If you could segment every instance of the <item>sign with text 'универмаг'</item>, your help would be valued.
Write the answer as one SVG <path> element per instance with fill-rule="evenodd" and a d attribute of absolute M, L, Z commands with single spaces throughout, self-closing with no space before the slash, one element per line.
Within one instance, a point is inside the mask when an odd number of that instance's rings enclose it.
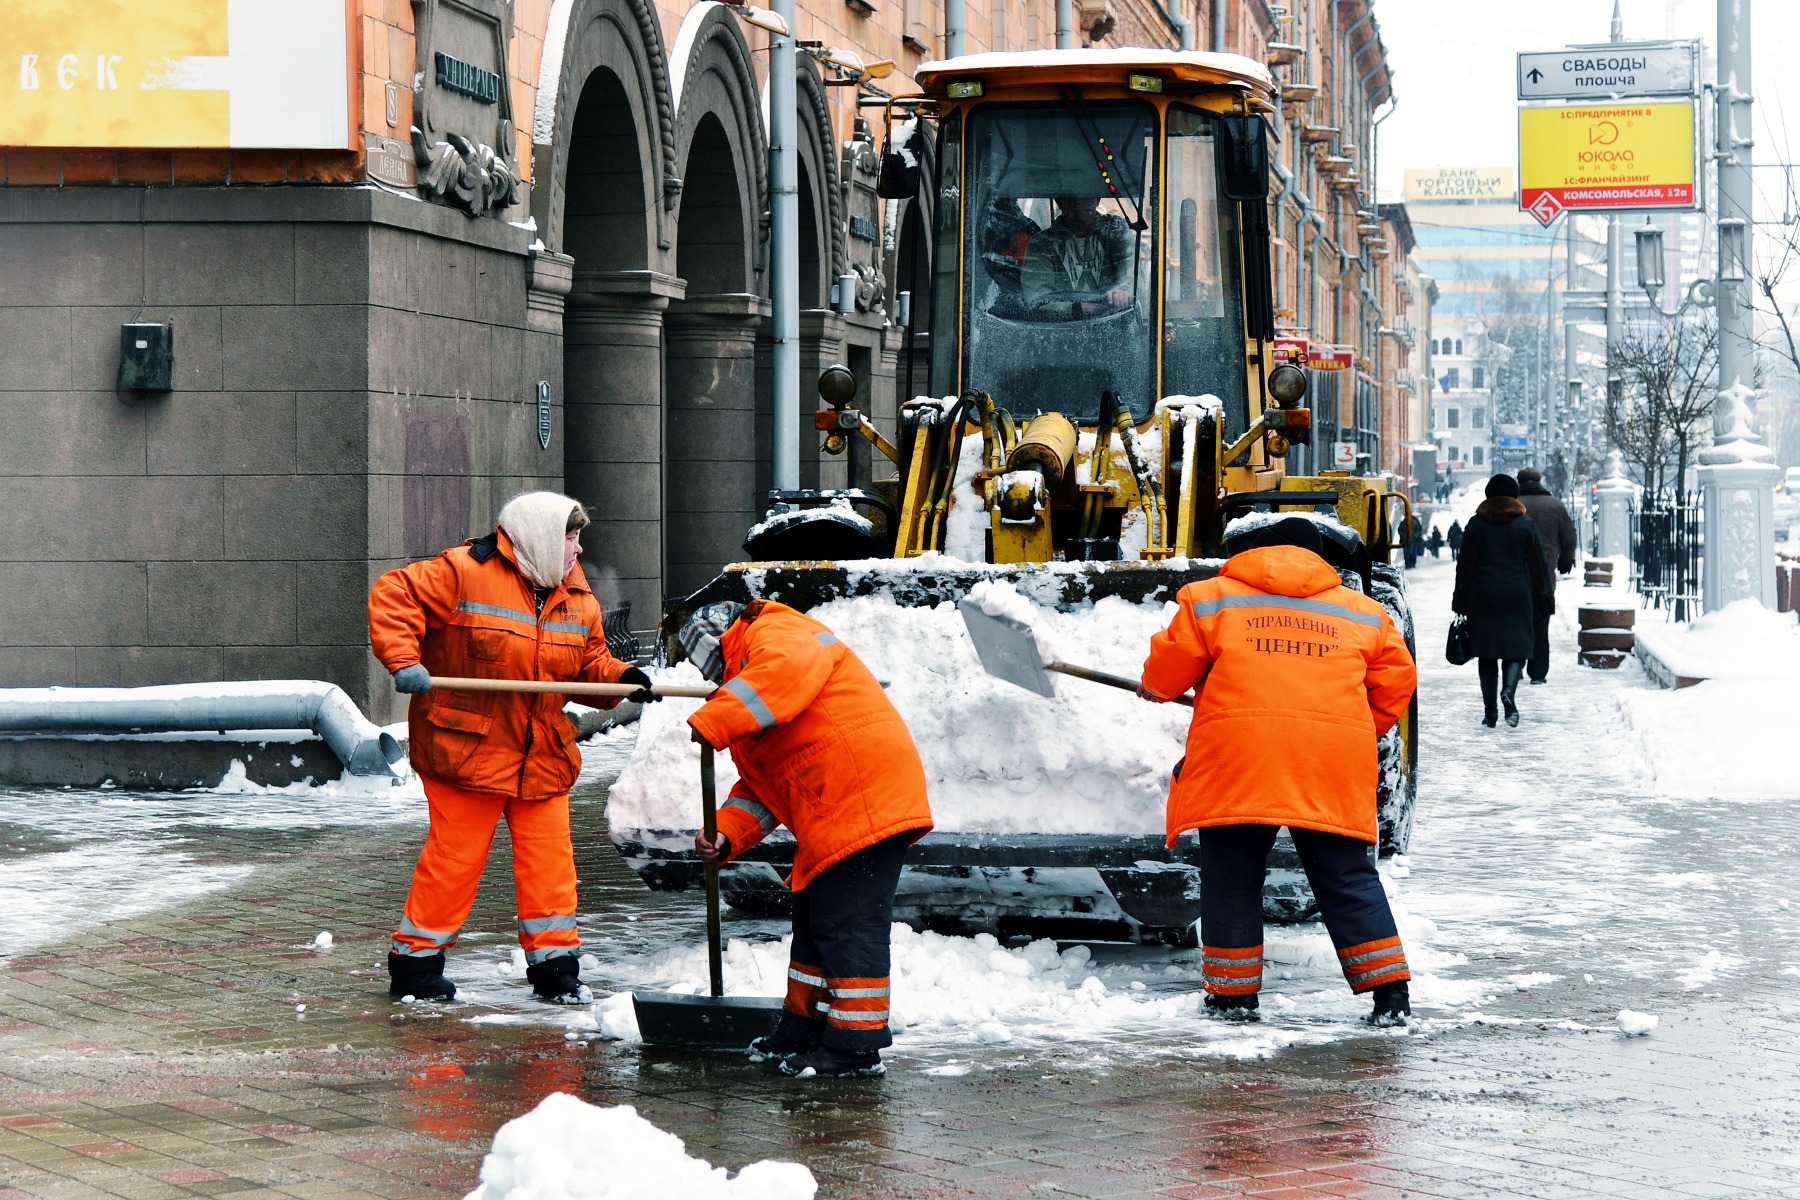
<path fill-rule="evenodd" d="M 1548 226 L 1562 210 L 1686 209 L 1695 205 L 1695 105 L 1690 101 L 1529 107 L 1519 109 L 1520 207 Z"/>

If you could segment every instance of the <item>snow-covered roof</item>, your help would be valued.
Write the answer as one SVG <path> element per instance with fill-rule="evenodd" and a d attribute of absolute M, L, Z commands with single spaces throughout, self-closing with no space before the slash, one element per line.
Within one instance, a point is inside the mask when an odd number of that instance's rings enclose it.
<path fill-rule="evenodd" d="M 977 75 L 992 78 L 997 75 L 1038 76 L 1053 72 L 1059 81 L 1074 83 L 1091 82 L 1121 82 L 1120 72 L 1131 69 L 1169 70 L 1179 82 L 1195 83 L 1242 83 L 1266 94 L 1274 85 L 1266 65 L 1244 56 L 1200 51 L 1177 51 L 1140 48 L 1090 48 L 1084 49 L 988 52 L 926 62 L 915 73 L 915 80 L 928 92 L 936 91 L 947 77 Z"/>

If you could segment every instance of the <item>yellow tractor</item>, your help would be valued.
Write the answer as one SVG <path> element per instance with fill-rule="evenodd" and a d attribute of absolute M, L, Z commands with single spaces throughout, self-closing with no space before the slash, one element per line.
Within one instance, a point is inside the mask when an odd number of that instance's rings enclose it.
<path fill-rule="evenodd" d="M 1411 639 L 1403 579 L 1388 561 L 1411 514 L 1406 496 L 1379 479 L 1329 472 L 1300 478 L 1285 471 L 1290 448 L 1310 442 L 1308 342 L 1276 331 L 1271 288 L 1266 70 L 1246 58 L 1199 52 L 1092 50 L 966 56 L 921 67 L 921 94 L 889 103 L 881 191 L 887 197 L 931 199 L 930 298 L 917 306 L 908 333 L 928 340 L 930 394 L 904 402 L 891 437 L 852 405 L 858 382 L 839 366 L 822 375 L 815 424 L 833 454 L 864 438 L 894 471 L 863 489 L 782 493 L 745 543 L 750 557 L 665 612 L 661 640 L 674 661 L 676 629 L 701 604 L 761 595 L 811 611 L 863 596 L 896 606 L 882 628 L 902 638 L 900 609 L 952 610 L 975 587 L 1001 578 L 1050 612 L 1087 613 L 1111 599 L 1140 607 L 1154 624 L 1181 585 L 1215 574 L 1228 523 L 1257 512 L 1317 512 L 1335 563 L 1351 582 L 1383 600 Z M 912 851 L 899 908 L 920 926 L 1026 935 L 1180 941 L 1197 915 L 1196 848 L 1166 849 L 1148 810 L 1138 823 L 1058 818 L 1056 794 L 1032 792 L 1036 812 L 1007 828 L 990 813 L 946 822 Z M 625 803 L 608 814 L 615 844 L 652 887 L 687 887 L 697 867 L 677 831 L 652 828 Z M 1381 855 L 1405 851 L 1412 815 L 1415 722 L 1411 717 L 1382 744 Z M 776 911 L 782 902 L 776 874 L 792 844 L 766 843 L 723 880 L 727 897 L 743 909 Z M 1311 900 L 1285 837 L 1265 897 L 1272 916 L 1302 917 Z M 1160 790 L 1171 762 L 1158 762 L 1139 792 Z M 1107 736 L 1080 724 L 1053 737 Z M 940 703 L 963 684 L 939 683 Z"/>

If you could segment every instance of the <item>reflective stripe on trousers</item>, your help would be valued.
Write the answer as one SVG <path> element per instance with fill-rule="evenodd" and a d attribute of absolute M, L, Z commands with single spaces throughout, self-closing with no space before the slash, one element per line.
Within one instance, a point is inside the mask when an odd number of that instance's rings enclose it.
<path fill-rule="evenodd" d="M 1364 943 L 1338 950 L 1340 964 L 1353 992 L 1360 993 L 1372 990 L 1380 985 L 1408 981 L 1411 977 L 1401 940 L 1397 936 Z"/>
<path fill-rule="evenodd" d="M 1262 980 L 1263 948 L 1260 944 L 1252 947 L 1226 948 L 1203 945 L 1203 984 L 1206 992 L 1217 995 L 1255 995 L 1260 989 Z"/>

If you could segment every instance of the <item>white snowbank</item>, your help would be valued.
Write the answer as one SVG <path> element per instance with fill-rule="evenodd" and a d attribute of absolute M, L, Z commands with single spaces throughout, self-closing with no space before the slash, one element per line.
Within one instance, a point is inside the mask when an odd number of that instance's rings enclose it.
<path fill-rule="evenodd" d="M 547 1096 L 534 1110 L 501 1126 L 480 1171 L 481 1184 L 464 1200 L 658 1200 L 675 1196 L 687 1200 L 813 1200 L 818 1186 L 808 1168 L 796 1163 L 764 1161 L 746 1166 L 735 1176 L 687 1154 L 681 1139 L 645 1120 L 629 1104 L 602 1109 L 560 1091 Z"/>
<path fill-rule="evenodd" d="M 1636 628 L 1637 640 L 1678 675 L 1711 680 L 1767 679 L 1784 681 L 1788 692 L 1800 695 L 1792 682 L 1800 677 L 1800 626 L 1792 613 L 1777 613 L 1745 598 L 1686 623 L 1661 623 L 1649 614 L 1640 615 Z"/>
<path fill-rule="evenodd" d="M 1190 709 L 1142 702 L 1128 692 L 1074 680 L 1058 680 L 1058 696 L 1045 698 L 984 674 L 955 604 L 905 608 L 884 595 L 837 600 L 812 611 L 889 686 L 888 696 L 905 719 L 923 758 L 936 827 L 947 831 L 1126 834 L 1161 833 L 1169 769 L 1182 753 Z M 698 748 L 691 744 L 685 722 L 699 702 L 669 699 L 645 708 L 633 757 L 609 795 L 609 820 L 615 829 L 691 830 L 698 825 Z M 1013 592 L 1005 611 L 1029 623 L 1041 642 L 1072 662 L 1134 677 L 1140 674 L 1152 634 L 1166 626 L 1174 605 L 1136 605 L 1112 596 L 1070 613 L 1047 608 Z M 727 755 L 718 755 L 716 769 L 721 797 L 737 777 Z M 690 665 L 683 664 L 657 676 L 670 682 L 700 682 Z"/>

